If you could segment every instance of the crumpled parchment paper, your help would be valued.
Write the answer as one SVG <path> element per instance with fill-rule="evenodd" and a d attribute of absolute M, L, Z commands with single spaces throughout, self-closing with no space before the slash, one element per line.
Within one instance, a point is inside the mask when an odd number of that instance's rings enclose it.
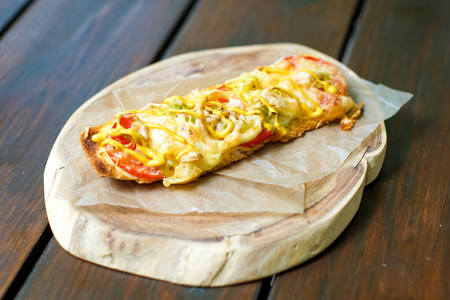
<path fill-rule="evenodd" d="M 352 151 L 384 120 L 396 113 L 413 95 L 394 90 L 382 85 L 374 84 L 359 78 L 351 70 L 341 68 L 348 81 L 350 95 L 357 103 L 364 102 L 364 113 L 351 131 L 340 131 L 338 123 L 325 125 L 320 129 L 308 132 L 303 136 L 286 143 L 273 143 L 252 154 L 249 158 L 234 163 L 214 173 L 201 176 L 197 182 L 165 188 L 160 182 L 146 185 L 99 177 L 92 169 L 82 151 L 77 137 L 85 128 L 100 125 L 121 111 L 145 107 L 150 102 L 160 102 L 166 97 L 173 95 L 184 95 L 196 88 L 204 88 L 224 81 L 240 74 L 235 72 L 221 73 L 179 81 L 132 87 L 111 92 L 84 108 L 78 116 L 78 120 L 63 139 L 61 152 L 68 159 L 56 192 L 65 199 L 80 206 L 104 203 L 112 205 L 141 208 L 159 213 L 216 212 L 256 212 L 265 211 L 285 213 L 302 213 L 304 208 L 304 183 L 319 179 L 335 171 Z"/>

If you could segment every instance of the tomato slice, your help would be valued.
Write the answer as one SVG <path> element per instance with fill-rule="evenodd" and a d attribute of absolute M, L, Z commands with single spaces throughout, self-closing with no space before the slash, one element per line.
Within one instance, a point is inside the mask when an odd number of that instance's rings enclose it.
<path fill-rule="evenodd" d="M 135 150 L 137 146 L 133 143 L 133 140 L 124 136 L 118 136 L 116 137 L 112 137 L 112 139 L 122 144 L 128 148 L 128 149 Z M 128 115 L 124 115 L 120 118 L 120 122 L 121 126 L 127 129 L 131 128 L 131 125 L 134 121 L 131 114 L 126 114 Z M 112 127 L 113 129 L 117 128 L 117 123 L 114 123 Z"/>
<path fill-rule="evenodd" d="M 134 121 L 132 118 L 132 114 L 125 114 L 127 115 L 123 115 L 120 119 L 120 125 L 126 129 L 132 128 L 131 127 L 131 126 Z M 114 123 L 112 127 L 114 130 L 117 126 L 117 123 Z"/>
<path fill-rule="evenodd" d="M 229 89 L 223 84 L 215 89 L 223 91 L 228 91 Z"/>
<path fill-rule="evenodd" d="M 131 162 L 126 162 L 118 161 L 117 166 L 129 173 L 140 178 L 153 180 L 154 179 L 160 179 L 164 178 L 164 176 L 160 171 L 160 170 L 154 167 L 150 167 L 144 166 L 141 162 L 140 164 L 136 164 Z"/>
<path fill-rule="evenodd" d="M 132 140 L 124 136 L 118 136 L 116 137 L 110 137 L 114 140 L 122 144 L 127 148 L 133 150 L 137 149 L 136 148 L 136 146 L 133 142 L 132 144 Z"/>
<path fill-rule="evenodd" d="M 291 56 L 285 57 L 284 56 L 283 60 L 289 61 L 293 61 L 291 60 L 295 59 L 296 56 L 294 55 Z"/>
<path fill-rule="evenodd" d="M 221 103 L 227 103 L 230 101 L 228 99 L 222 98 L 217 98 L 217 101 Z"/>
<path fill-rule="evenodd" d="M 125 128 L 127 129 L 131 128 L 131 126 L 134 121 L 131 114 L 125 114 L 127 115 L 123 115 L 120 119 L 120 125 Z"/>
<path fill-rule="evenodd" d="M 304 58 L 307 59 L 314 61 L 318 61 L 317 62 L 321 60 L 317 58 L 312 56 L 307 55 L 303 55 Z"/>
<path fill-rule="evenodd" d="M 116 155 L 115 155 L 113 151 L 108 151 L 108 154 L 113 162 L 120 168 L 130 174 L 143 179 L 147 179 L 152 180 L 165 178 L 158 168 L 149 166 L 145 166 L 144 164 L 137 160 L 133 157 L 125 154 L 127 156 L 120 158 Z"/>
<path fill-rule="evenodd" d="M 318 62 L 320 67 L 322 65 L 333 66 L 335 69 L 336 67 L 329 62 L 313 56 L 306 55 L 302 55 L 303 58 L 316 62 Z"/>
<path fill-rule="evenodd" d="M 290 67 L 295 67 L 295 57 L 297 56 L 288 56 L 290 57 L 285 57 L 282 59 L 288 63 Z"/>
<path fill-rule="evenodd" d="M 259 144 L 268 138 L 272 135 L 272 132 L 265 129 L 263 129 L 258 135 L 257 137 L 250 141 L 245 143 L 240 144 L 240 146 L 249 147 Z"/>

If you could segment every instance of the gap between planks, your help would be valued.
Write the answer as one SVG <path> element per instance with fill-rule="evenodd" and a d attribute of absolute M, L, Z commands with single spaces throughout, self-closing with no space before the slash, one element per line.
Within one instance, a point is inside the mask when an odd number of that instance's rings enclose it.
<path fill-rule="evenodd" d="M 161 46 L 155 57 L 147 64 L 149 65 L 153 63 L 157 62 L 164 58 L 167 58 L 167 56 L 170 52 L 171 47 L 176 39 L 177 35 L 182 31 L 182 29 L 189 19 L 190 19 L 197 7 L 199 2 L 198 0 L 192 0 L 185 10 L 181 16 L 179 20 L 175 25 L 170 33 L 164 41 L 163 41 Z"/>
<path fill-rule="evenodd" d="M 5 293 L 3 299 L 13 299 L 18 293 L 28 277 L 31 273 L 51 240 L 53 236 L 49 225 L 47 224 L 40 237 L 29 254 L 27 258 L 8 288 Z"/>
<path fill-rule="evenodd" d="M 16 22 L 25 12 L 28 8 L 34 1 L 32 0 L 30 0 L 21 6 L 17 11 L 5 24 L 3 28 L 0 28 L 0 41 L 2 40 L 4 36 L 9 30 Z"/>
<path fill-rule="evenodd" d="M 365 6 L 366 2 L 365 0 L 359 0 L 356 6 L 353 14 L 349 24 L 348 30 L 345 37 L 344 41 L 339 52 L 338 59 L 340 61 L 347 65 L 350 56 L 353 48 L 354 41 L 358 33 L 359 23 L 363 11 Z"/>

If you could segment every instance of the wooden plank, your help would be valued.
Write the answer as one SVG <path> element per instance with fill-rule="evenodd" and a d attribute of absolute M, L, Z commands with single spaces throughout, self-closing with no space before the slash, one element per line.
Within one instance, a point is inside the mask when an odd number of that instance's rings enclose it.
<path fill-rule="evenodd" d="M 232 299 L 238 296 L 244 299 L 255 299 L 260 286 L 259 282 L 223 288 L 195 288 L 173 284 L 110 270 L 99 266 L 81 261 L 63 250 L 56 242 L 52 241 L 46 250 L 44 256 L 39 262 L 31 275 L 34 279 L 27 282 L 16 299 L 31 299 L 35 298 L 42 299 L 181 299 Z M 59 275 L 60 280 L 56 281 Z"/>
<path fill-rule="evenodd" d="M 0 181 L 0 220 L 0 296 L 3 295 L 32 249 L 47 224 L 44 206 L 42 174 L 51 147 L 58 133 L 72 112 L 84 101 L 108 83 L 146 64 L 154 58 L 173 27 L 186 8 L 188 1 L 117 1 L 113 2 L 95 1 L 59 1 L 41 0 L 32 5 L 20 19 L 3 37 L 0 44 L 0 93 L 3 107 L 0 111 L 1 140 L 2 144 L 0 168 L 3 175 Z"/>
<path fill-rule="evenodd" d="M 164 55 L 167 56 L 197 50 L 242 45 L 246 45 L 262 43 L 291 42 L 302 44 L 316 49 L 336 58 L 345 42 L 346 35 L 355 9 L 357 4 L 356 0 L 347 1 L 343 0 L 332 0 L 316 2 L 306 1 L 252 1 L 231 0 L 229 1 L 203 1 L 199 3 L 195 13 L 180 33 L 176 41 Z"/>
<path fill-rule="evenodd" d="M 0 32 L 4 30 L 5 26 L 7 26 L 12 20 L 28 3 L 32 1 L 33 0 L 2 0 L 0 3 Z"/>
<path fill-rule="evenodd" d="M 107 294 L 114 298 L 120 298 L 120 292 L 112 293 L 111 290 L 117 285 L 131 293 L 163 298 L 180 297 L 189 298 L 237 298 L 242 295 L 247 298 L 256 297 L 261 287 L 261 282 L 221 289 L 203 289 L 181 288 L 175 285 L 154 281 L 130 276 L 124 277 L 122 273 L 107 270 L 71 257 L 52 240 L 21 291 L 18 298 L 38 297 L 74 299 L 82 295 L 88 295 L 94 288 L 98 289 L 97 295 Z M 191 15 L 189 24 L 196 24 L 198 19 L 205 24 L 214 23 L 214 26 L 199 26 L 189 30 L 190 26 L 178 35 L 176 46 L 178 50 L 173 47 L 165 55 L 169 55 L 186 51 L 207 48 L 241 44 L 291 41 L 300 42 L 316 47 L 322 43 L 322 50 L 334 56 L 338 54 L 342 45 L 353 10 L 355 5 L 348 5 L 345 9 L 338 5 L 343 1 L 327 1 L 330 7 L 337 7 L 341 14 L 339 20 L 331 13 L 324 13 L 323 9 L 327 5 L 300 1 L 304 5 L 298 5 L 296 1 L 284 6 L 283 11 L 278 10 L 278 14 L 284 12 L 290 16 L 290 5 L 296 9 L 295 20 L 288 22 L 297 29 L 287 31 L 283 20 L 276 18 L 272 21 L 279 30 L 277 38 L 270 38 L 265 34 L 259 34 L 257 39 L 247 40 L 251 33 L 240 34 L 233 39 L 231 33 L 226 31 L 227 27 L 240 25 L 259 28 L 263 25 L 254 17 L 246 19 L 244 14 L 232 15 L 227 18 L 217 18 L 218 9 L 210 2 L 201 3 Z M 317 24 L 331 24 L 319 31 L 320 36 L 315 34 L 311 31 L 307 34 L 303 34 L 301 39 L 291 39 L 293 33 L 298 34 L 299 28 L 303 27 L 297 24 L 306 20 L 316 20 Z M 214 44 L 204 43 L 203 39 L 208 40 L 212 31 L 224 36 L 224 41 Z M 238 9 L 243 4 L 236 1 L 214 2 L 221 5 L 228 3 L 225 8 L 229 11 Z M 270 17 L 274 11 L 266 8 L 260 11 L 260 17 Z M 255 7 L 263 5 L 260 1 L 252 0 L 246 2 Z M 325 33 L 332 29 L 334 39 L 324 38 Z M 195 34 L 191 33 L 186 38 L 184 31 L 198 30 Z M 75 290 L 71 283 L 79 280 Z M 77 275 L 82 267 L 87 270 Z M 199 8 L 204 6 L 208 8 L 198 12 Z M 65 280 L 63 285 L 60 278 L 70 278 Z M 182 48 L 185 42 L 189 47 Z M 58 294 L 52 291 L 57 288 Z M 276 4 L 282 5 L 281 0 Z M 299 19 L 300 14 L 304 19 Z M 242 30 L 237 30 L 236 35 Z M 217 15 L 211 16 L 212 12 Z"/>
<path fill-rule="evenodd" d="M 381 174 L 365 191 L 360 209 L 351 225 L 336 243 L 325 253 L 305 265 L 278 276 L 271 295 L 271 299 L 284 299 L 289 295 L 314 299 L 324 298 L 337 299 L 445 299 L 450 293 L 449 279 L 450 275 L 450 229 L 447 222 L 450 218 L 449 195 L 450 174 L 449 137 L 450 120 L 449 93 L 446 80 L 450 71 L 450 49 L 448 41 L 450 34 L 450 22 L 448 18 L 450 1 L 436 1 L 424 3 L 420 1 L 374 1 L 370 0 L 366 5 L 354 46 L 349 56 L 349 65 L 362 76 L 370 80 L 411 92 L 415 95 L 412 101 L 393 118 L 386 122 L 388 137 L 387 153 Z"/>

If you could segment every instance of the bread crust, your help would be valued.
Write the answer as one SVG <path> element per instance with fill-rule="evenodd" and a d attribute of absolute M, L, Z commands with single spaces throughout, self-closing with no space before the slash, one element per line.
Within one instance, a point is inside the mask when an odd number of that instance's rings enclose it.
<path fill-rule="evenodd" d="M 92 141 L 92 136 L 100 132 L 103 125 L 95 127 L 89 127 L 84 131 L 80 134 L 79 139 L 83 150 L 91 165 L 97 174 L 103 177 L 111 176 L 113 171 L 114 167 L 104 161 L 99 154 L 99 149 L 98 144 Z"/>

